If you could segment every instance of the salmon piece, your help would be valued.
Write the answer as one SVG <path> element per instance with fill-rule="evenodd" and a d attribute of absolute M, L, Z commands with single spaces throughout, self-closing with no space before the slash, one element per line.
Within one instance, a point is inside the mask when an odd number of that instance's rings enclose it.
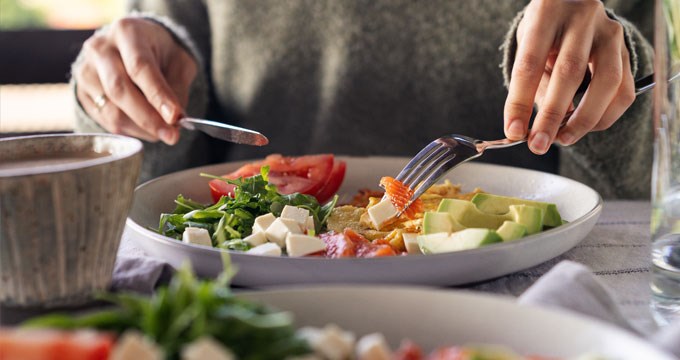
<path fill-rule="evenodd" d="M 349 238 L 343 233 L 337 233 L 332 231 L 330 232 L 320 234 L 320 238 L 323 240 L 327 247 L 326 246 L 325 256 L 329 258 L 335 258 L 356 257 L 357 243 Z"/>
<path fill-rule="evenodd" d="M 390 200 L 397 210 L 404 214 L 410 219 L 415 219 L 416 215 L 423 212 L 423 205 L 420 198 L 416 199 L 407 209 L 406 207 L 414 193 L 414 191 L 400 181 L 390 177 L 382 177 L 379 185 L 385 189 L 385 194 Z"/>
<path fill-rule="evenodd" d="M 321 239 L 325 242 L 327 246 L 325 256 L 329 258 L 364 257 L 368 258 L 372 257 L 393 256 L 397 255 L 394 249 L 384 241 L 371 242 L 355 231 L 347 227 L 342 233 L 331 232 L 320 235 Z"/>

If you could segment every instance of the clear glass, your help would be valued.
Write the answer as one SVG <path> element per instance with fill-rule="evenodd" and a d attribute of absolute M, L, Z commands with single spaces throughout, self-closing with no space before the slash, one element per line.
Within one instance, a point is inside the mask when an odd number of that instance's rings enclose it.
<path fill-rule="evenodd" d="M 653 207 L 651 222 L 652 246 L 652 278 L 651 282 L 652 300 L 652 311 L 659 325 L 665 325 L 680 318 L 680 81 L 669 84 L 665 81 L 678 71 L 680 62 L 680 0 L 656 0 L 654 45 L 655 51 L 655 81 L 657 85 L 654 91 L 653 117 L 655 125 L 654 160 L 652 178 L 652 203 Z"/>

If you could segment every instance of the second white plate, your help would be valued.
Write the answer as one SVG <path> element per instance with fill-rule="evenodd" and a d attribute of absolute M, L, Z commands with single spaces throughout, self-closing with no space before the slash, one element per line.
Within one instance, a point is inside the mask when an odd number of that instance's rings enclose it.
<path fill-rule="evenodd" d="M 507 298 L 478 293 L 448 290 L 437 290 L 407 287 L 365 286 L 322 286 L 256 292 L 239 295 L 292 312 L 297 326 L 312 326 L 321 327 L 329 323 L 333 323 L 360 336 L 375 332 L 383 333 L 394 350 L 403 339 L 410 339 L 421 346 L 428 352 L 439 347 L 472 344 L 501 345 L 523 355 L 541 355 L 551 359 L 574 359 L 578 356 L 588 354 L 599 354 L 603 359 L 630 360 L 669 360 L 674 357 L 658 351 L 638 337 L 600 321 L 569 312 L 524 305 Z"/>
<path fill-rule="evenodd" d="M 451 172 L 445 177 L 455 183 L 462 184 L 465 192 L 477 187 L 492 193 L 556 203 L 567 224 L 517 241 L 493 245 L 477 249 L 436 255 L 405 256 L 365 259 L 343 259 L 271 257 L 256 256 L 230 251 L 232 260 L 240 269 L 233 281 L 234 285 L 255 287 L 290 284 L 329 283 L 391 283 L 447 286 L 464 284 L 494 278 L 531 267 L 553 258 L 572 248 L 590 232 L 602 211 L 602 201 L 598 193 L 586 185 L 560 176 L 524 169 L 476 163 L 466 163 Z M 130 239 L 150 255 L 164 259 L 176 268 L 186 261 L 190 261 L 196 273 L 202 276 L 215 276 L 222 271 L 220 252 L 224 250 L 188 244 L 161 235 L 148 228 L 157 228 L 160 213 L 173 211 L 175 197 L 180 194 L 206 204 L 211 201 L 206 179 L 199 176 L 201 172 L 219 175 L 228 173 L 239 167 L 242 163 L 227 163 L 182 171 L 161 177 L 141 185 L 136 190 L 134 203 L 127 222 L 127 233 Z M 380 177 L 397 173 L 409 159 L 404 158 L 384 157 L 340 157 L 347 161 L 347 175 L 339 192 L 341 196 L 340 202 L 347 202 L 360 188 L 376 189 Z"/>

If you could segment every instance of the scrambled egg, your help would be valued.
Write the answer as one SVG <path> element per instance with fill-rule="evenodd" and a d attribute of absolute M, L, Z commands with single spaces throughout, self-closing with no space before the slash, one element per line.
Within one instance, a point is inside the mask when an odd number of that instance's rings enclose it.
<path fill-rule="evenodd" d="M 418 213 L 414 219 L 410 219 L 403 215 L 394 221 L 378 230 L 374 227 L 368 216 L 367 209 L 381 201 L 381 197 L 370 197 L 367 207 L 358 207 L 350 205 L 339 206 L 333 209 L 327 223 L 328 230 L 342 233 L 345 228 L 350 228 L 370 240 L 385 239 L 393 246 L 404 250 L 402 233 L 420 233 L 422 229 L 423 213 Z M 423 194 L 420 198 L 423 203 L 423 211 L 436 211 L 442 199 L 451 198 L 469 200 L 477 193 L 482 191 L 476 187 L 471 193 L 461 193 L 460 185 L 455 185 L 447 180 L 443 183 L 434 185 Z"/>

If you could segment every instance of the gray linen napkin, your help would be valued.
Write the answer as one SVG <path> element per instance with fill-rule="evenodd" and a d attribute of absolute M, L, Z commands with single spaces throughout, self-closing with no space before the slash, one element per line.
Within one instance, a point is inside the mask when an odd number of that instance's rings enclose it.
<path fill-rule="evenodd" d="M 518 298 L 519 303 L 566 309 L 600 319 L 630 331 L 644 338 L 645 334 L 638 330 L 623 317 L 621 311 L 604 285 L 600 283 L 586 266 L 575 262 L 565 260 L 555 266 L 537 281 Z M 680 322 L 676 322 L 649 336 L 647 340 L 670 353 L 680 358 Z"/>
<path fill-rule="evenodd" d="M 159 285 L 168 281 L 174 271 L 172 267 L 161 260 L 146 256 L 135 256 L 123 255 L 119 253 L 115 263 L 111 286 L 111 290 L 116 291 L 130 291 L 145 294 L 152 294 L 155 288 Z"/>

